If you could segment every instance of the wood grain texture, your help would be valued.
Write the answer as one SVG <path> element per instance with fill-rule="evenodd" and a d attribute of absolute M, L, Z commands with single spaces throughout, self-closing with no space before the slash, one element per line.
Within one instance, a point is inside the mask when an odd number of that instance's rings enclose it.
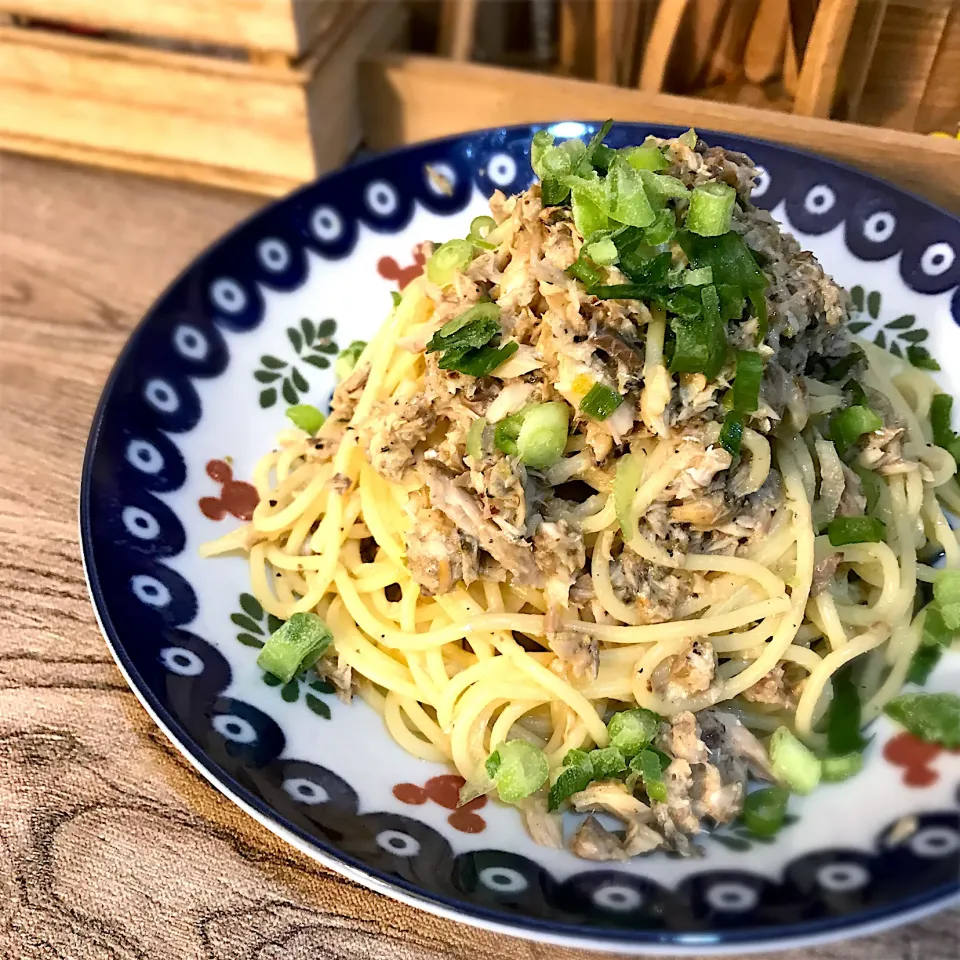
<path fill-rule="evenodd" d="M 195 253 L 263 202 L 251 197 L 56 164 L 51 161 L 0 155 L 0 582 L 0 960 L 536 960 L 575 960 L 584 954 L 526 943 L 441 920 L 376 895 L 324 869 L 275 838 L 202 780 L 158 731 L 126 687 L 100 638 L 85 590 L 76 537 L 77 486 L 86 433 L 104 380 L 130 330 L 155 296 Z M 778 955 L 783 960 L 954 960 L 958 951 L 956 911 L 878 937 Z"/>

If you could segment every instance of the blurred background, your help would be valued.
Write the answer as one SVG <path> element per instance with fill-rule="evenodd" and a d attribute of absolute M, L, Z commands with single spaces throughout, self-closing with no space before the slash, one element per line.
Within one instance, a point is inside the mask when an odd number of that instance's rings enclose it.
<path fill-rule="evenodd" d="M 507 122 L 557 119 L 569 115 L 690 123 L 787 140 L 847 157 L 908 156 L 925 147 L 911 135 L 935 135 L 960 147 L 960 3 L 949 0 L 385 0 L 10 0 L 0 0 L 0 147 L 277 195 L 344 162 L 364 145 L 378 149 L 421 138 Z M 882 138 L 858 133 L 852 122 L 890 132 Z M 960 153 L 944 152 L 947 162 L 960 166 Z"/>

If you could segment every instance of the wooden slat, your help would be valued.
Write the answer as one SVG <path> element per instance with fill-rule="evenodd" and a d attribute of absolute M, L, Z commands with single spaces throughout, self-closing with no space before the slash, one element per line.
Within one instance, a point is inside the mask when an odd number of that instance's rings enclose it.
<path fill-rule="evenodd" d="M 371 61 L 362 67 L 364 124 L 368 144 L 378 149 L 483 127 L 604 115 L 632 121 L 686 125 L 735 132 L 803 147 L 843 160 L 896 181 L 956 211 L 960 211 L 960 143 L 899 132 L 664 94 L 645 93 L 566 78 L 549 77 L 481 65 L 456 65 L 429 57 L 389 56 Z"/>
<path fill-rule="evenodd" d="M 592 35 L 592 8 L 589 0 L 559 0 L 559 36 L 558 67 L 561 72 L 572 75 L 586 75 L 591 68 L 593 59 L 590 47 Z"/>
<path fill-rule="evenodd" d="M 612 84 L 617 82 L 617 54 L 615 21 L 616 17 L 615 5 L 618 0 L 594 0 L 595 9 L 594 24 L 594 75 L 598 81 Z"/>
<path fill-rule="evenodd" d="M 445 54 L 458 61 L 469 60 L 472 55 L 476 30 L 477 0 L 444 0 L 442 8 L 441 23 L 441 49 Z"/>
<path fill-rule="evenodd" d="M 676 43 L 677 53 L 671 59 L 667 72 L 667 85 L 672 92 L 687 93 L 696 87 L 701 86 L 721 35 L 729 9 L 741 0 L 691 0 L 682 21 Z"/>
<path fill-rule="evenodd" d="M 915 1 L 890 3 L 881 31 L 861 101 L 859 115 L 861 122 L 905 130 L 914 130 L 923 98 L 952 7 L 949 1 L 926 0 L 921 3 Z M 951 80 L 955 87 L 959 80 L 955 75 Z"/>
<path fill-rule="evenodd" d="M 734 80 L 743 75 L 743 58 L 750 31 L 758 6 L 758 0 L 734 0 L 728 8 L 719 37 L 714 47 L 706 73 L 707 85 Z"/>
<path fill-rule="evenodd" d="M 324 8 L 332 5 L 324 0 L 0 0 L 0 11 L 22 14 L 33 18 L 55 20 L 92 27 L 256 49 L 274 50 L 293 55 L 302 54 L 328 14 Z"/>
<path fill-rule="evenodd" d="M 875 0 L 859 4 L 848 44 L 848 51 L 843 61 L 842 82 L 844 102 L 844 119 L 856 122 L 860 119 L 859 110 L 862 97 L 888 6 L 888 0 Z"/>
<path fill-rule="evenodd" d="M 829 117 L 834 102 L 841 66 L 857 8 L 857 0 L 821 0 L 806 47 L 798 80 L 794 109 L 795 113 L 807 116 Z"/>
<path fill-rule="evenodd" d="M 746 78 L 753 83 L 761 84 L 776 78 L 782 72 L 788 13 L 788 0 L 761 0 L 744 55 L 744 70 Z"/>
<path fill-rule="evenodd" d="M 661 0 L 644 52 L 640 76 L 639 87 L 646 92 L 658 92 L 663 89 L 668 63 L 688 5 L 688 0 Z"/>
<path fill-rule="evenodd" d="M 915 128 L 920 132 L 931 132 L 939 129 L 956 135 L 960 119 L 960 4 L 955 4 L 951 10 L 918 112 Z"/>

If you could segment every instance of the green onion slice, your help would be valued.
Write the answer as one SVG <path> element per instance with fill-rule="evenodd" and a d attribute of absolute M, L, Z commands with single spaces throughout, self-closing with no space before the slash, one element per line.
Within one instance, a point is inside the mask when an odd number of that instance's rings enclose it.
<path fill-rule="evenodd" d="M 613 492 L 616 515 L 621 527 L 625 540 L 629 542 L 635 531 L 636 519 L 632 514 L 632 506 L 642 478 L 643 470 L 643 461 L 633 453 L 622 456 L 618 462 L 613 484 Z"/>
<path fill-rule="evenodd" d="M 911 693 L 901 695 L 886 705 L 885 712 L 892 718 L 921 740 L 939 744 L 949 749 L 957 749 L 960 745 L 960 697 L 953 693 L 943 693 L 929 694 Z"/>
<path fill-rule="evenodd" d="M 470 238 L 476 240 L 485 240 L 490 231 L 496 228 L 496 221 L 491 217 L 487 215 L 484 215 L 474 218 L 470 225 Z"/>
<path fill-rule="evenodd" d="M 830 544 L 836 547 L 851 544 L 869 542 L 883 542 L 885 534 L 885 523 L 877 517 L 839 517 L 830 521 L 827 526 L 827 532 Z"/>
<path fill-rule="evenodd" d="M 737 351 L 736 370 L 733 386 L 733 409 L 742 413 L 752 413 L 758 409 L 760 388 L 763 374 L 763 359 L 759 353 L 752 351 Z"/>
<path fill-rule="evenodd" d="M 340 352 L 335 363 L 335 373 L 339 381 L 346 379 L 353 371 L 363 351 L 367 345 L 366 341 L 354 340 L 350 345 Z"/>
<path fill-rule="evenodd" d="M 496 786 L 499 797 L 505 803 L 516 803 L 534 793 L 547 781 L 549 774 L 548 760 L 542 750 L 525 740 L 517 739 L 501 743 L 486 761 L 486 771 Z"/>
<path fill-rule="evenodd" d="M 584 258 L 584 251 L 581 251 L 580 257 L 566 270 L 567 274 L 579 280 L 589 289 L 595 287 L 602 279 L 601 274 Z"/>
<path fill-rule="evenodd" d="M 480 461 L 483 457 L 482 440 L 484 431 L 487 426 L 487 421 L 481 417 L 474 421 L 469 428 L 466 439 L 466 445 L 467 453 L 476 460 Z"/>
<path fill-rule="evenodd" d="M 601 383 L 595 383 L 581 401 L 579 407 L 580 412 L 594 420 L 602 421 L 608 418 L 619 406 L 624 398 L 614 390 Z"/>
<path fill-rule="evenodd" d="M 442 287 L 450 284 L 457 273 L 462 271 L 473 259 L 475 252 L 475 246 L 468 240 L 454 239 L 443 243 L 426 262 L 426 275 L 430 282 Z"/>
<path fill-rule="evenodd" d="M 624 157 L 618 156 L 612 161 L 604 182 L 605 189 L 604 206 L 606 214 L 617 222 L 638 227 L 646 227 L 654 222 L 656 215 L 644 187 L 644 182 L 639 173 Z"/>
<path fill-rule="evenodd" d="M 556 463 L 562 457 L 567 441 L 570 409 L 566 403 L 556 401 L 534 405 L 527 408 L 523 415 L 516 441 L 516 450 L 521 459 L 526 465 L 536 469 L 546 469 Z"/>
<path fill-rule="evenodd" d="M 326 417 L 319 409 L 312 405 L 306 404 L 298 404 L 287 408 L 286 415 L 297 427 L 311 435 L 315 434 L 325 422 Z"/>
<path fill-rule="evenodd" d="M 777 780 L 785 784 L 797 793 L 808 794 L 816 788 L 821 778 L 821 762 L 788 728 L 781 726 L 773 734 L 770 744 L 770 756 L 773 773 Z"/>
<path fill-rule="evenodd" d="M 285 684 L 301 671 L 310 667 L 322 656 L 333 641 L 333 635 L 322 619 L 315 612 L 295 613 L 273 633 L 260 651 L 257 660 L 258 666 Z"/>
<path fill-rule="evenodd" d="M 921 686 L 925 685 L 929 677 L 941 658 L 942 654 L 941 648 L 936 645 L 921 645 L 914 654 L 906 677 L 907 681 Z"/>
<path fill-rule="evenodd" d="M 868 406 L 858 404 L 847 408 L 834 415 L 831 421 L 831 437 L 841 451 L 851 444 L 856 442 L 862 435 L 879 430 L 883 427 L 883 419 Z"/>
<path fill-rule="evenodd" d="M 756 836 L 766 838 L 775 836 L 784 825 L 789 797 L 789 791 L 782 787 L 775 786 L 754 791 L 748 794 L 745 799 L 741 816 L 742 822 L 749 832 Z"/>
<path fill-rule="evenodd" d="M 662 152 L 656 144 L 651 143 L 640 146 L 624 148 L 621 152 L 635 169 L 640 170 L 658 171 L 668 168 L 669 164 Z"/>
<path fill-rule="evenodd" d="M 550 788 L 548 802 L 548 810 L 553 811 L 560 807 L 562 803 L 574 794 L 585 789 L 594 778 L 594 772 L 590 755 L 580 750 L 570 750 L 564 760 L 564 767 Z"/>
<path fill-rule="evenodd" d="M 686 228 L 693 233 L 706 237 L 721 236 L 731 229 L 732 212 L 737 193 L 730 185 L 717 181 L 710 181 L 693 188 L 685 222 Z"/>
<path fill-rule="evenodd" d="M 439 365 L 445 369 L 451 369 L 476 378 L 487 376 L 509 359 L 519 348 L 519 342 L 511 341 L 498 347 L 490 345 L 481 348 L 469 350 L 452 358 L 448 361 L 442 360 Z"/>
<path fill-rule="evenodd" d="M 743 434 L 745 428 L 743 415 L 736 411 L 730 411 L 724 418 L 719 437 L 719 444 L 734 457 L 739 456 Z"/>
<path fill-rule="evenodd" d="M 956 631 L 960 628 L 960 571 L 949 571 L 945 570 L 940 573 L 934 583 L 933 590 L 939 613 L 945 625 L 949 630 Z"/>
<path fill-rule="evenodd" d="M 860 696 L 852 677 L 852 669 L 850 664 L 846 664 L 834 674 L 832 682 L 833 696 L 827 713 L 827 741 L 831 753 L 836 755 L 862 751 L 866 743 L 861 734 L 862 713 Z"/>
<path fill-rule="evenodd" d="M 635 708 L 614 714 L 607 725 L 611 745 L 617 748 L 626 757 L 633 757 L 652 742 L 659 729 L 661 717 L 652 711 L 644 708 Z"/>
<path fill-rule="evenodd" d="M 609 221 L 605 207 L 603 182 L 582 181 L 582 185 L 571 190 L 571 205 L 575 226 L 585 238 L 596 232 L 609 229 Z"/>
<path fill-rule="evenodd" d="M 588 244 L 584 251 L 588 257 L 596 263 L 604 266 L 612 264 L 617 261 L 619 254 L 616 245 L 613 240 L 608 237 Z"/>
<path fill-rule="evenodd" d="M 649 799 L 654 802 L 666 802 L 668 798 L 666 786 L 663 780 L 663 771 L 659 754 L 652 749 L 642 749 L 630 762 L 631 769 L 639 773 L 645 790 Z"/>
<path fill-rule="evenodd" d="M 861 771 L 864 763 L 863 754 L 859 752 L 852 752 L 838 756 L 829 756 L 821 759 L 822 779 L 826 782 L 839 782 L 848 779 Z"/>

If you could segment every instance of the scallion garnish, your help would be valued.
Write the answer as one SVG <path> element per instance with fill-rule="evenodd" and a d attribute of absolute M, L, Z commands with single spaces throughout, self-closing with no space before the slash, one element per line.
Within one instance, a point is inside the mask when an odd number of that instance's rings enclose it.
<path fill-rule="evenodd" d="M 597 748 L 589 753 L 594 779 L 600 780 L 614 777 L 618 774 L 627 770 L 627 763 L 621 751 L 616 746 L 610 745 L 605 748 Z"/>
<path fill-rule="evenodd" d="M 518 739 L 501 743 L 486 761 L 486 772 L 495 785 L 501 801 L 512 804 L 522 800 L 538 790 L 547 781 L 549 774 L 549 767 L 547 759 L 542 750 L 525 740 Z"/>
<path fill-rule="evenodd" d="M 564 402 L 554 401 L 546 403 L 531 405 L 497 423 L 494 433 L 494 444 L 499 450 L 512 456 L 518 456 L 527 465 L 536 469 L 545 469 L 557 462 L 562 455 L 566 445 L 569 422 L 569 408 Z"/>
<path fill-rule="evenodd" d="M 951 421 L 953 397 L 946 394 L 937 394 L 932 398 L 929 415 L 934 444 L 950 452 L 956 462 L 960 465 L 960 437 L 952 430 Z"/>
<path fill-rule="evenodd" d="M 732 212 L 737 192 L 728 184 L 718 181 L 709 181 L 695 187 L 690 196 L 690 200 L 685 222 L 686 229 L 697 235 L 705 237 L 716 237 L 727 233 L 731 226 Z"/>
<path fill-rule="evenodd" d="M 645 790 L 649 799 L 654 802 L 666 802 L 668 798 L 666 786 L 663 780 L 663 772 L 660 756 L 653 750 L 644 748 L 630 762 L 630 768 L 639 774 Z"/>
<path fill-rule="evenodd" d="M 319 409 L 312 405 L 306 404 L 298 404 L 287 408 L 286 415 L 297 427 L 311 435 L 315 434 L 325 422 L 326 417 Z"/>
<path fill-rule="evenodd" d="M 585 253 L 594 263 L 605 266 L 613 264 L 617 261 L 619 254 L 615 243 L 611 238 L 607 237 L 606 238 L 593 242 L 584 248 Z"/>
<path fill-rule="evenodd" d="M 738 351 L 737 356 L 735 377 L 733 385 L 733 409 L 744 414 L 755 412 L 758 408 L 760 387 L 763 375 L 763 359 L 759 353 L 752 351 Z"/>
<path fill-rule="evenodd" d="M 500 347 L 489 343 L 500 335 L 499 308 L 495 303 L 481 302 L 473 306 L 459 316 L 447 322 L 431 339 L 426 346 L 426 352 L 442 352 L 438 364 L 441 369 L 453 370 L 475 377 L 484 377 L 515 353 L 519 346 L 514 340 Z"/>
<path fill-rule="evenodd" d="M 401 302 L 402 298 L 400 293 L 396 291 L 391 291 L 391 296 L 393 307 L 396 308 Z"/>
<path fill-rule="evenodd" d="M 933 586 L 933 591 L 939 613 L 947 629 L 954 631 L 960 630 L 960 571 L 945 570 L 940 572 Z"/>
<path fill-rule="evenodd" d="M 356 340 L 339 353 L 334 367 L 337 378 L 341 381 L 347 378 L 353 371 L 363 351 L 367 347 L 367 342 Z"/>
<path fill-rule="evenodd" d="M 613 389 L 601 383 L 595 383 L 581 401 L 579 407 L 580 412 L 594 420 L 603 421 L 613 413 L 622 402 L 624 398 Z"/>
<path fill-rule="evenodd" d="M 841 517 L 835 518 L 828 523 L 827 530 L 829 541 L 834 547 L 867 542 L 883 542 L 885 534 L 885 523 L 877 517 L 858 516 L 860 517 Z"/>
<path fill-rule="evenodd" d="M 846 664 L 834 674 L 832 681 L 833 696 L 827 714 L 827 741 L 831 753 L 837 755 L 862 751 L 865 742 L 861 734 L 862 713 L 860 696 L 852 677 L 852 668 L 850 664 Z"/>
<path fill-rule="evenodd" d="M 495 229 L 497 225 L 495 220 L 491 217 L 486 215 L 482 215 L 473 219 L 470 225 L 469 235 L 472 240 L 476 240 L 485 241 L 487 236 L 491 230 Z"/>
<path fill-rule="evenodd" d="M 466 449 L 468 454 L 476 460 L 481 460 L 483 455 L 482 443 L 483 433 L 487 425 L 487 421 L 481 417 L 474 421 L 468 430 L 466 438 Z"/>
<path fill-rule="evenodd" d="M 647 227 L 654 222 L 656 215 L 644 187 L 644 182 L 639 173 L 624 156 L 617 156 L 612 161 L 604 181 L 605 193 L 605 213 L 616 222 L 639 227 Z"/>
<path fill-rule="evenodd" d="M 627 758 L 633 757 L 652 742 L 659 729 L 661 717 L 652 711 L 644 708 L 636 708 L 615 713 L 607 724 L 611 745 L 617 748 Z"/>
<path fill-rule="evenodd" d="M 737 411 L 729 411 L 725 417 L 721 429 L 718 440 L 722 448 L 735 457 L 739 455 L 745 426 L 743 415 Z"/>
<path fill-rule="evenodd" d="M 602 278 L 600 273 L 595 268 L 584 256 L 584 251 L 583 250 L 577 260 L 567 268 L 566 273 L 571 276 L 581 281 L 589 290 L 599 284 Z"/>
<path fill-rule="evenodd" d="M 834 415 L 830 423 L 831 437 L 841 452 L 848 446 L 856 442 L 862 435 L 882 429 L 884 420 L 868 406 L 857 404 L 845 409 Z"/>
<path fill-rule="evenodd" d="M 613 492 L 616 515 L 626 541 L 633 536 L 634 519 L 632 515 L 632 505 L 641 481 L 644 465 L 643 459 L 629 453 L 621 457 L 617 465 L 613 483 Z M 613 734 L 611 729 L 611 739 Z"/>
<path fill-rule="evenodd" d="M 592 181 L 580 180 L 577 187 L 571 189 L 571 207 L 575 225 L 584 237 L 609 229 L 609 221 L 606 208 L 604 181 L 598 180 Z"/>
<path fill-rule="evenodd" d="M 782 787 L 775 786 L 754 791 L 748 794 L 744 801 L 741 819 L 747 830 L 755 836 L 766 838 L 773 837 L 784 825 L 789 797 L 789 791 Z"/>
<path fill-rule="evenodd" d="M 457 273 L 462 271 L 470 262 L 475 254 L 475 247 L 469 240 L 454 239 L 446 242 L 439 247 L 426 262 L 426 274 L 429 281 L 441 287 L 450 284 Z"/>
<path fill-rule="evenodd" d="M 779 727 L 774 733 L 770 742 L 770 757 L 772 770 L 776 778 L 796 792 L 804 795 L 814 791 L 821 778 L 821 762 L 787 727 Z"/>
<path fill-rule="evenodd" d="M 640 170 L 658 171 L 668 168 L 669 164 L 659 147 L 652 143 L 640 146 L 624 148 L 622 152 L 628 161 L 635 169 Z"/>
<path fill-rule="evenodd" d="M 726 331 L 718 313 L 713 310 L 716 304 L 709 294 L 702 301 L 708 314 L 698 319 L 674 318 L 670 324 L 676 338 L 676 344 L 670 367 L 672 372 L 701 373 L 709 380 L 714 380 L 722 368 L 726 358 Z M 709 286 L 703 288 L 704 294 L 709 289 L 716 298 L 716 291 Z"/>
<path fill-rule="evenodd" d="M 562 803 L 574 794 L 586 789 L 594 777 L 592 761 L 589 754 L 584 751 L 575 749 L 569 751 L 563 761 L 564 767 L 549 790 L 548 809 L 553 811 L 559 808 Z"/>
<path fill-rule="evenodd" d="M 921 740 L 942 745 L 948 749 L 960 749 L 960 697 L 952 693 L 921 694 L 914 693 L 901 695 L 886 705 L 885 712 L 892 718 Z"/>
<path fill-rule="evenodd" d="M 913 655 L 907 675 L 906 680 L 920 686 L 925 685 L 930 675 L 942 656 L 941 646 L 931 645 L 921 645 Z"/>
<path fill-rule="evenodd" d="M 850 778 L 861 771 L 864 763 L 862 752 L 851 752 L 846 754 L 837 756 L 829 756 L 821 758 L 822 780 L 826 782 L 840 782 Z"/>
<path fill-rule="evenodd" d="M 312 666 L 326 651 L 333 639 L 333 635 L 322 619 L 315 612 L 295 613 L 273 633 L 260 651 L 257 660 L 258 667 L 287 684 L 299 672 Z"/>

